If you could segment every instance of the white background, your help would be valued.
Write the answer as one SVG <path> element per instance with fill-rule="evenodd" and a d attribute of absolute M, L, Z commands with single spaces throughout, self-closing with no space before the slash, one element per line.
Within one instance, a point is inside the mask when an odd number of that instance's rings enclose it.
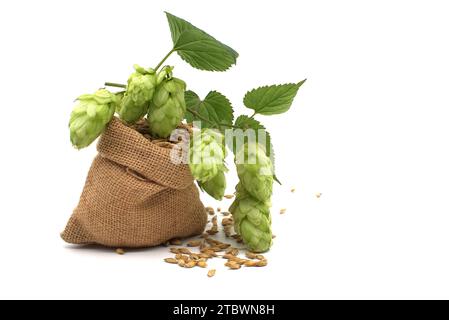
<path fill-rule="evenodd" d="M 449 298 L 449 155 L 448 148 L 449 86 L 448 7 L 446 1 L 184 1 L 28 1 L 0 1 L 1 168 L 0 233 L 0 298 L 136 298 L 217 299 L 308 298 Z M 219 90 L 232 100 L 237 113 L 246 113 L 241 102 L 246 90 L 262 85 L 297 81 L 308 78 L 288 114 L 260 118 L 272 134 L 277 155 L 277 172 L 284 185 L 275 189 L 273 210 L 274 230 L 277 237 L 266 268 L 227 271 L 220 260 L 213 262 L 218 274 L 209 280 L 204 269 L 183 269 L 161 262 L 168 255 L 165 248 L 134 251 L 121 257 L 106 249 L 77 249 L 65 244 L 59 236 L 79 198 L 89 166 L 96 152 L 94 146 L 78 152 L 70 146 L 67 126 L 74 99 L 80 94 L 94 91 L 106 81 L 125 82 L 135 63 L 153 67 L 170 48 L 171 41 L 164 10 L 184 18 L 236 49 L 240 54 L 237 66 L 225 73 L 212 73 L 195 70 L 174 55 L 168 62 L 175 65 L 175 75 L 187 81 L 189 88 L 204 96 L 211 89 Z M 218 204 L 205 196 L 204 203 L 225 208 L 229 201 Z M 228 193 L 235 183 L 235 173 L 231 173 Z M 288 208 L 285 215 L 279 215 L 279 208 Z M 315 198 L 315 192 L 323 192 L 320 199 Z M 288 192 L 294 186 L 297 193 Z"/>

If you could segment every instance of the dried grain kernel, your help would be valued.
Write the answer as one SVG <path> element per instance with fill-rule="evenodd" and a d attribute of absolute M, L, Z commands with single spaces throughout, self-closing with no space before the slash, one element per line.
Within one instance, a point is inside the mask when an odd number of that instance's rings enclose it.
<path fill-rule="evenodd" d="M 225 197 L 223 198 L 230 199 L 234 198 L 234 194 L 228 194 L 223 196 Z"/>
<path fill-rule="evenodd" d="M 185 265 L 185 268 L 191 268 L 195 267 L 197 263 L 196 262 L 191 260 L 192 261 L 188 261 Z"/>
<path fill-rule="evenodd" d="M 210 215 L 214 215 L 215 213 L 214 209 L 211 207 L 206 207 L 206 212 Z"/>
<path fill-rule="evenodd" d="M 187 246 L 192 247 L 199 247 L 201 245 L 202 241 L 200 240 L 192 240 L 188 242 L 187 245 Z"/>
<path fill-rule="evenodd" d="M 245 256 L 250 259 L 257 259 L 257 254 L 248 251 L 248 252 L 245 253 Z"/>
<path fill-rule="evenodd" d="M 238 242 L 242 239 L 240 235 L 236 234 L 232 235 L 231 237 L 237 241 Z"/>
<path fill-rule="evenodd" d="M 263 267 L 267 266 L 268 263 L 267 260 L 260 260 L 259 262 L 258 260 L 256 266 L 259 267 Z"/>
<path fill-rule="evenodd" d="M 213 235 L 218 233 L 218 226 L 216 225 L 215 224 L 212 228 L 206 231 L 208 234 Z"/>
<path fill-rule="evenodd" d="M 214 217 L 212 219 L 212 223 L 214 226 L 217 225 L 217 220 L 218 218 L 215 214 Z"/>
<path fill-rule="evenodd" d="M 229 216 L 231 213 L 227 211 L 223 211 L 222 214 L 224 216 Z"/>
<path fill-rule="evenodd" d="M 276 237 L 277 236 L 273 234 L 272 237 L 272 239 L 275 239 Z"/>
<path fill-rule="evenodd" d="M 124 255 L 125 253 L 125 251 L 123 249 L 119 248 L 114 251 L 119 255 Z"/>
<path fill-rule="evenodd" d="M 221 243 L 220 241 L 210 238 L 209 238 L 205 240 L 209 245 L 213 245 L 214 246 Z"/>
<path fill-rule="evenodd" d="M 180 267 L 185 267 L 186 262 L 185 261 L 181 259 L 182 260 L 178 260 L 178 262 L 177 262 Z"/>
<path fill-rule="evenodd" d="M 245 266 L 248 267 L 256 267 L 258 262 L 260 261 L 250 260 L 246 260 L 244 263 Z"/>
<path fill-rule="evenodd" d="M 187 263 L 190 259 L 189 256 L 185 255 L 181 255 L 181 257 L 177 260 L 182 260 Z"/>
<path fill-rule="evenodd" d="M 237 256 L 239 254 L 239 250 L 236 248 L 231 247 L 226 250 L 226 254 L 230 254 L 234 256 Z"/>
<path fill-rule="evenodd" d="M 221 212 L 221 208 L 219 206 L 217 209 L 217 212 Z"/>
<path fill-rule="evenodd" d="M 205 268 L 207 267 L 207 263 L 204 261 L 198 261 L 197 264 L 198 267 Z"/>
<path fill-rule="evenodd" d="M 207 275 L 208 277 L 212 277 L 215 276 L 216 272 L 216 270 L 214 269 L 212 269 L 208 271 Z"/>
<path fill-rule="evenodd" d="M 280 211 L 280 214 L 285 214 L 287 209 L 286 208 L 282 208 Z"/>
<path fill-rule="evenodd" d="M 209 248 L 205 248 L 203 252 L 201 253 L 208 255 L 210 259 L 210 257 L 215 257 L 218 255 L 214 252 L 216 251 L 214 251 Z"/>
<path fill-rule="evenodd" d="M 293 193 L 297 190 L 294 188 L 293 187 L 290 191 L 292 192 L 290 193 Z"/>
<path fill-rule="evenodd" d="M 314 195 L 318 198 L 320 198 L 322 195 L 322 193 L 319 192 Z"/>
<path fill-rule="evenodd" d="M 263 255 L 259 254 L 257 254 L 256 257 L 256 259 L 261 260 L 265 260 L 266 259 Z"/>
<path fill-rule="evenodd" d="M 178 259 L 182 259 L 183 255 L 179 253 L 178 252 L 175 256 L 175 259 L 180 260 Z"/>
<path fill-rule="evenodd" d="M 179 253 L 190 255 L 191 253 L 191 251 L 189 249 L 185 248 L 179 248 L 178 251 L 179 249 Z"/>
<path fill-rule="evenodd" d="M 232 218 L 223 218 L 222 221 L 222 225 L 225 226 L 229 226 L 234 224 L 234 222 Z"/>
<path fill-rule="evenodd" d="M 173 258 L 166 258 L 163 260 L 167 263 L 173 264 L 177 264 L 178 263 L 177 259 Z"/>
<path fill-rule="evenodd" d="M 190 257 L 191 259 L 196 261 L 200 260 L 200 258 L 199 254 L 191 254 Z"/>
<path fill-rule="evenodd" d="M 241 268 L 241 265 L 237 263 L 234 261 L 227 261 L 229 262 L 225 263 L 225 266 L 229 267 L 231 269 L 236 270 Z"/>
<path fill-rule="evenodd" d="M 222 243 L 217 245 L 218 247 L 219 248 L 223 250 L 228 248 L 232 246 L 230 245 L 232 244 Z"/>
<path fill-rule="evenodd" d="M 169 241 L 171 245 L 182 245 L 182 241 L 179 239 L 172 239 Z"/>
<path fill-rule="evenodd" d="M 232 236 L 232 231 L 233 227 L 231 226 L 225 226 L 224 229 L 225 236 L 229 238 L 230 237 Z"/>
<path fill-rule="evenodd" d="M 170 248 L 170 252 L 175 254 L 180 253 L 179 248 Z"/>

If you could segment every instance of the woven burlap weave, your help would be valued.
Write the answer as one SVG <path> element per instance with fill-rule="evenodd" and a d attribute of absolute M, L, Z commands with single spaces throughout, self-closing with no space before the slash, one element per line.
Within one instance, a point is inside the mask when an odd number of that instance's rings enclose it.
<path fill-rule="evenodd" d="M 135 130 L 124 125 L 117 119 L 113 119 L 99 141 L 97 148 L 99 153 L 94 160 L 88 175 L 79 203 L 61 236 L 66 242 L 74 244 L 98 244 L 110 247 L 148 247 L 158 245 L 176 237 L 185 237 L 202 233 L 207 220 L 205 209 L 199 198 L 199 193 L 188 166 L 184 164 L 175 164 L 170 161 L 170 149 L 162 148 L 152 143 Z"/>

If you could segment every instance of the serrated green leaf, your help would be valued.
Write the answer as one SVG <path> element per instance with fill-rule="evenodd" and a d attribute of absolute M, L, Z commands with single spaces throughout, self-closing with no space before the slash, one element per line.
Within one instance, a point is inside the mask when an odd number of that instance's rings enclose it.
<path fill-rule="evenodd" d="M 174 47 L 173 50 L 178 52 L 181 58 L 195 68 L 202 70 L 213 71 L 224 71 L 230 68 L 236 61 L 238 54 L 235 50 L 217 40 L 205 32 L 186 21 L 169 13 L 166 13 L 169 24 Z"/>
<path fill-rule="evenodd" d="M 234 116 L 233 115 L 233 109 L 229 100 L 222 94 L 216 91 L 210 91 L 203 101 L 199 97 L 197 94 L 192 91 L 187 91 L 185 94 L 185 99 L 187 108 L 186 119 L 188 122 L 201 121 L 202 128 L 217 128 L 223 131 L 225 129 L 232 125 Z M 188 110 L 194 111 L 193 113 Z"/>
<path fill-rule="evenodd" d="M 201 100 L 198 95 L 194 92 L 190 90 L 189 90 L 185 92 L 185 100 L 187 109 L 190 109 L 196 111 L 198 110 L 200 103 L 201 105 Z M 185 115 L 185 118 L 189 124 L 196 120 L 197 117 L 193 114 L 191 112 L 187 111 Z"/>
<path fill-rule="evenodd" d="M 270 155 L 273 150 L 271 141 L 271 137 L 270 135 L 264 126 L 257 120 L 253 118 L 251 118 L 245 115 L 240 115 L 236 120 L 234 125 L 244 130 L 251 129 L 255 130 L 255 135 L 257 144 L 258 143 L 260 143 L 258 134 L 259 130 L 263 130 L 266 134 L 265 143 L 264 147 L 265 147 L 268 156 L 271 156 Z M 238 151 L 234 149 L 237 147 L 235 145 L 230 149 L 233 149 L 235 153 L 236 152 Z M 245 138 L 245 143 L 247 140 L 247 138 Z"/>
<path fill-rule="evenodd" d="M 283 113 L 289 110 L 299 88 L 306 80 L 304 80 L 296 84 L 287 84 L 267 86 L 261 87 L 247 92 L 244 98 L 244 102 L 245 106 L 255 111 L 256 113 L 264 115 L 271 115 Z"/>

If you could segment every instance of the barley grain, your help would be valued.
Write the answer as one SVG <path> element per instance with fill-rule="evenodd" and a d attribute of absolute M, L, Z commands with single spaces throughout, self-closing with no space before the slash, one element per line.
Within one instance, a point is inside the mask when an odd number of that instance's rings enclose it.
<path fill-rule="evenodd" d="M 268 263 L 267 260 L 260 260 L 259 262 L 258 260 L 256 266 L 259 267 L 263 267 L 267 266 Z"/>
<path fill-rule="evenodd" d="M 114 251 L 119 255 L 124 255 L 125 253 L 125 251 L 123 249 L 119 248 Z"/>
<path fill-rule="evenodd" d="M 179 239 L 172 239 L 169 241 L 171 245 L 182 245 L 182 241 Z"/>
<path fill-rule="evenodd" d="M 202 241 L 198 240 L 192 240 L 188 242 L 187 245 L 187 246 L 192 247 L 199 247 L 201 245 Z"/>
<path fill-rule="evenodd" d="M 250 259 L 257 259 L 257 254 L 248 251 L 248 252 L 245 253 L 245 256 Z"/>
<path fill-rule="evenodd" d="M 208 277 L 212 277 L 215 276 L 216 272 L 216 270 L 214 269 L 210 269 L 207 274 Z"/>
<path fill-rule="evenodd" d="M 163 260 L 167 263 L 173 264 L 177 264 L 178 263 L 177 259 L 173 258 L 166 258 Z"/>

